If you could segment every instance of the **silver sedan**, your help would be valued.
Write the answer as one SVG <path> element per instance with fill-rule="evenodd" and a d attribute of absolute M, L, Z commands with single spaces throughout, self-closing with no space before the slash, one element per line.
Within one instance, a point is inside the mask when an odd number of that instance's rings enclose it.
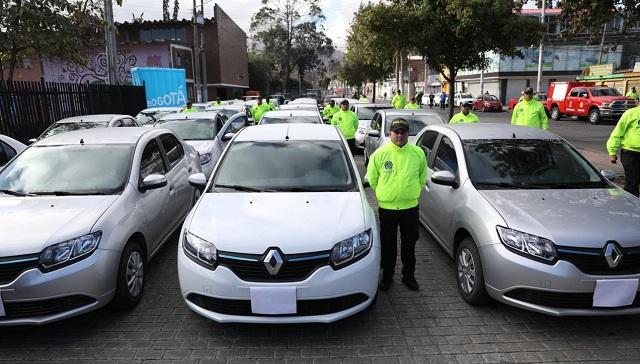
<path fill-rule="evenodd" d="M 143 293 L 146 264 L 180 225 L 199 194 L 188 183 L 188 175 L 201 171 L 197 153 L 168 130 L 147 128 L 103 128 L 64 133 L 47 138 L 35 143 L 0 170 L 0 240 L 2 247 L 0 258 L 0 325 L 41 324 L 80 314 L 98 308 L 112 301 L 120 307 L 130 307 L 138 303 Z"/>
<path fill-rule="evenodd" d="M 605 315 L 640 313 L 640 296 L 637 292 L 640 275 L 640 200 L 615 186 L 604 177 L 612 178 L 612 173 L 597 170 L 569 144 L 553 133 L 525 127 L 481 123 L 429 126 L 419 134 L 417 143 L 425 152 L 428 162 L 428 179 L 420 198 L 420 220 L 448 254 L 455 258 L 458 288 L 461 297 L 470 304 L 482 304 L 492 298 L 510 305 L 552 315 Z"/>

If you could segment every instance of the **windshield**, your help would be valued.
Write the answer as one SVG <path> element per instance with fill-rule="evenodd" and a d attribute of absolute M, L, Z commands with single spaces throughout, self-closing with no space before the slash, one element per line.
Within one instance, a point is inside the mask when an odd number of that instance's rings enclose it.
<path fill-rule="evenodd" d="M 599 188 L 609 186 L 590 165 L 572 148 L 566 143 L 556 140 L 532 140 L 510 139 L 508 140 L 467 140 L 463 142 L 471 180 L 478 189 L 509 188 Z"/>
<path fill-rule="evenodd" d="M 397 118 L 402 118 L 408 121 L 409 125 L 409 136 L 415 136 L 425 127 L 429 125 L 436 124 L 440 124 L 444 123 L 442 119 L 437 115 L 417 115 L 413 116 L 397 115 L 398 116 L 391 115 L 387 115 L 387 120 L 391 121 Z M 390 128 L 390 122 L 386 122 L 385 129 L 385 134 L 389 136 Z"/>
<path fill-rule="evenodd" d="M 239 142 L 232 144 L 225 157 L 222 161 L 214 178 L 215 187 L 228 186 L 243 187 L 247 189 L 278 191 L 350 191 L 356 188 L 356 180 L 345 149 L 339 141 L 306 141 L 262 142 Z"/>
<path fill-rule="evenodd" d="M 31 147 L 27 149 L 0 172 L 0 190 L 8 190 L 23 193 L 48 194 L 76 194 L 80 195 L 97 194 L 112 194 L 122 191 L 127 180 L 133 147 L 129 145 L 67 145 L 63 146 Z"/>
<path fill-rule="evenodd" d="M 43 132 L 39 139 L 48 137 L 66 132 L 84 129 L 89 129 L 101 127 L 108 127 L 109 121 L 103 121 L 101 122 L 88 122 L 66 123 L 55 123 Z"/>
<path fill-rule="evenodd" d="M 226 115 L 227 119 L 238 113 L 243 112 L 240 110 L 223 109 L 221 110 L 215 110 L 220 114 Z"/>
<path fill-rule="evenodd" d="M 260 125 L 276 124 L 289 123 L 314 123 L 318 124 L 322 122 L 318 117 L 314 116 L 290 116 L 270 117 L 264 116 L 260 122 Z"/>
<path fill-rule="evenodd" d="M 460 98 L 473 98 L 472 94 L 460 94 Z"/>
<path fill-rule="evenodd" d="M 621 96 L 621 95 L 616 89 L 610 88 L 593 88 L 595 89 L 591 89 L 591 92 L 592 96 Z"/>
<path fill-rule="evenodd" d="M 177 136 L 186 141 L 189 140 L 210 140 L 214 138 L 216 134 L 214 121 L 210 119 L 199 119 L 187 120 L 181 119 L 183 120 L 175 120 L 162 122 L 156 126 L 159 127 L 168 129 L 174 132 Z"/>
<path fill-rule="evenodd" d="M 492 95 L 486 95 L 482 98 L 484 98 L 484 101 L 499 101 L 496 96 Z"/>
<path fill-rule="evenodd" d="M 157 111 L 159 112 L 154 112 L 140 113 L 136 116 L 136 120 L 140 126 L 145 125 L 151 125 L 155 124 L 158 120 L 164 116 L 175 112 L 173 111 Z"/>
<path fill-rule="evenodd" d="M 371 120 L 377 110 L 388 109 L 392 107 L 390 106 L 366 107 L 363 107 L 359 106 L 357 110 L 357 116 L 359 120 Z"/>

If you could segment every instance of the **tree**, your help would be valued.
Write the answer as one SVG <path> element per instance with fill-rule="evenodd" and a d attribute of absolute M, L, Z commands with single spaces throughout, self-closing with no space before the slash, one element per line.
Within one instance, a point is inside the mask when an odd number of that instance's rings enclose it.
<path fill-rule="evenodd" d="M 250 89 L 260 91 L 262 95 L 268 95 L 270 91 L 271 74 L 272 66 L 262 53 L 257 53 L 253 52 L 249 54 L 248 64 L 249 72 Z"/>
<path fill-rule="evenodd" d="M 17 63 L 27 58 L 36 55 L 51 57 L 56 57 L 78 63 L 86 62 L 80 51 L 86 48 L 102 42 L 104 24 L 100 17 L 101 11 L 100 3 L 90 0 L 12 0 L 0 2 L 0 77 L 4 81 L 4 67 L 8 65 L 8 81 L 12 81 Z"/>
<path fill-rule="evenodd" d="M 586 29 L 590 31 L 592 39 L 600 37 L 606 24 L 618 17 L 624 19 L 623 32 L 637 25 L 640 20 L 640 0 L 564 0 L 558 2 L 557 7 L 562 10 L 560 17 L 563 22 L 568 26 L 565 35 L 571 35 L 582 32 Z"/>
<path fill-rule="evenodd" d="M 284 87 L 289 84 L 289 79 L 295 67 L 302 76 L 308 70 L 317 67 L 319 58 L 322 54 L 331 53 L 333 49 L 331 41 L 324 33 L 322 25 L 325 18 L 319 5 L 319 0 L 262 0 L 262 6 L 252 18 L 251 27 L 254 41 L 279 73 L 284 80 Z"/>

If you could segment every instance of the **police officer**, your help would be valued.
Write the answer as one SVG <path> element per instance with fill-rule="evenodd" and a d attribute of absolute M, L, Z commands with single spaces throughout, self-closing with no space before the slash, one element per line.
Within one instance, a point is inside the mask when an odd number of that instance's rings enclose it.
<path fill-rule="evenodd" d="M 620 146 L 620 157 L 625 173 L 625 185 L 623 189 L 639 198 L 640 170 L 640 105 L 626 111 L 621 117 L 607 142 L 607 149 L 612 163 L 617 163 L 617 151 Z"/>
<path fill-rule="evenodd" d="M 340 111 L 336 112 L 331 119 L 331 125 L 334 125 L 338 127 L 346 140 L 349 147 L 352 153 L 356 152 L 355 151 L 355 134 L 357 130 L 358 126 L 358 118 L 354 111 L 349 110 L 349 103 L 347 100 L 343 100 L 340 105 Z"/>
<path fill-rule="evenodd" d="M 400 90 L 397 90 L 397 94 L 393 97 L 391 103 L 394 109 L 403 109 L 406 103 L 406 101 L 404 95 L 402 95 Z"/>
<path fill-rule="evenodd" d="M 404 109 L 420 109 L 420 107 L 417 103 L 416 97 L 412 97 L 411 96 L 410 101 L 406 106 L 405 104 Z"/>
<path fill-rule="evenodd" d="M 223 103 L 221 101 L 220 97 L 216 97 L 216 101 L 213 102 L 212 105 L 217 106 L 223 105 Z"/>
<path fill-rule="evenodd" d="M 198 112 L 198 110 L 194 107 L 193 106 L 193 102 L 190 100 L 188 100 L 186 104 L 186 105 L 187 106 L 180 111 L 184 113 L 191 112 Z"/>
<path fill-rule="evenodd" d="M 335 100 L 331 99 L 333 100 L 330 100 L 328 105 L 325 106 L 322 112 L 323 119 L 324 118 L 328 118 L 330 121 L 334 114 L 340 111 L 340 107 L 336 106 L 335 104 Z"/>
<path fill-rule="evenodd" d="M 529 87 L 524 90 L 523 100 L 516 104 L 513 110 L 511 122 L 512 125 L 519 125 L 548 130 L 548 119 L 543 105 L 537 99 L 533 97 L 534 93 L 533 88 Z"/>
<path fill-rule="evenodd" d="M 637 87 L 633 86 L 630 91 L 626 94 L 626 97 L 634 99 L 637 103 L 638 102 L 640 101 L 640 96 L 636 90 L 636 88 Z"/>
<path fill-rule="evenodd" d="M 257 99 L 257 103 L 253 105 L 251 111 L 254 121 L 255 124 L 259 124 L 263 116 L 266 112 L 271 110 L 271 107 L 267 104 L 262 102 L 262 97 L 258 95 Z"/>
<path fill-rule="evenodd" d="M 358 101 L 363 102 L 368 102 L 368 99 L 365 94 L 364 94 L 360 95 L 360 96 Z"/>
<path fill-rule="evenodd" d="M 461 112 L 454 115 L 449 122 L 450 124 L 461 123 L 476 123 L 480 121 L 477 115 L 473 114 L 470 110 L 472 107 L 472 102 L 466 102 L 461 105 Z"/>
<path fill-rule="evenodd" d="M 393 281 L 397 252 L 397 229 L 400 228 L 401 242 L 402 282 L 412 290 L 418 290 L 419 286 L 414 275 L 416 262 L 415 253 L 415 244 L 418 238 L 418 200 L 421 191 L 426 182 L 426 160 L 424 152 L 418 147 L 408 143 L 409 124 L 406 119 L 399 118 L 391 121 L 390 132 L 390 138 L 391 142 L 378 149 L 371 155 L 367 170 L 367 178 L 376 195 L 378 202 L 381 234 L 382 252 L 381 260 L 383 275 L 379 288 L 383 291 L 388 290 Z"/>
<path fill-rule="evenodd" d="M 270 97 L 267 96 L 265 100 L 265 102 L 269 107 L 270 108 L 269 111 L 275 111 L 276 109 L 275 105 L 270 101 Z"/>

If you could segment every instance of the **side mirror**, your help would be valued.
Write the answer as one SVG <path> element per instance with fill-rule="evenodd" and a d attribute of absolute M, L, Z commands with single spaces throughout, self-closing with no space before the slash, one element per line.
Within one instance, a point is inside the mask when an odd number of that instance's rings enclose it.
<path fill-rule="evenodd" d="M 29 139 L 28 142 L 29 145 L 35 143 L 37 140 L 37 138 L 31 138 L 33 139 Z"/>
<path fill-rule="evenodd" d="M 151 174 L 144 178 L 141 185 L 140 190 L 144 192 L 144 191 L 156 189 L 163 187 L 167 185 L 167 181 L 164 175 L 158 174 Z"/>
<path fill-rule="evenodd" d="M 431 179 L 432 182 L 439 185 L 449 186 L 455 188 L 459 187 L 458 186 L 455 175 L 449 171 L 437 171 L 432 174 Z"/>
<path fill-rule="evenodd" d="M 380 136 L 380 131 L 378 130 L 371 130 L 366 134 L 370 137 L 379 138 Z"/>
<path fill-rule="evenodd" d="M 616 175 L 614 171 L 605 169 L 604 169 L 600 171 L 603 177 L 612 182 L 616 180 L 615 179 Z"/>
<path fill-rule="evenodd" d="M 201 191 L 206 187 L 207 181 L 206 176 L 202 173 L 194 173 L 196 174 L 192 174 L 188 177 L 188 181 L 191 186 Z"/>
<path fill-rule="evenodd" d="M 221 140 L 224 141 L 228 141 L 232 139 L 234 137 L 235 133 L 228 133 L 224 134 Z"/>

